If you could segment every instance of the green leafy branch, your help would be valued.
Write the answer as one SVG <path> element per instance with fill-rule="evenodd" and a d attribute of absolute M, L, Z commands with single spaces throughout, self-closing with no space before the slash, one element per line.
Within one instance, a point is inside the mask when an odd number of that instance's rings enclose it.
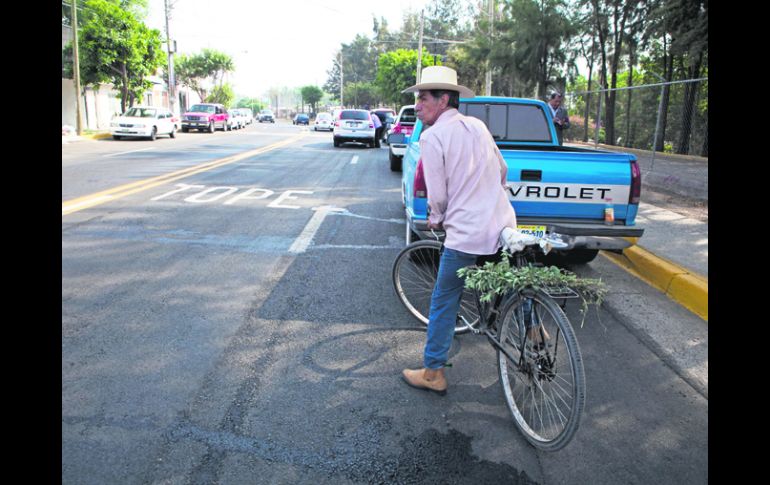
<path fill-rule="evenodd" d="M 521 267 L 511 266 L 508 253 L 504 253 L 502 260 L 496 263 L 488 262 L 480 267 L 468 267 L 460 269 L 457 274 L 465 280 L 465 287 L 479 292 L 481 302 L 490 302 L 495 295 L 500 295 L 512 290 L 518 290 L 529 287 L 538 290 L 549 291 L 560 288 L 569 288 L 576 292 L 582 301 L 581 312 L 583 316 L 582 327 L 588 305 L 593 304 L 598 306 L 602 304 L 607 293 L 606 285 L 599 279 L 583 278 L 569 271 L 553 266 L 539 266 L 529 265 Z"/>

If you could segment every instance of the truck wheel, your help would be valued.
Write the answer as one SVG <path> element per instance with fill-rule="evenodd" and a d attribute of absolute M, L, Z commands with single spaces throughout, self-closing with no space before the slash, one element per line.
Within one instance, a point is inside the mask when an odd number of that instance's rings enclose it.
<path fill-rule="evenodd" d="M 172 127 L 172 129 L 170 133 L 169 134 L 170 138 L 175 138 L 176 127 Z"/>
<path fill-rule="evenodd" d="M 334 143 L 334 147 L 339 147 L 340 145 L 340 141 L 335 137 L 333 141 Z"/>
<path fill-rule="evenodd" d="M 215 125 L 213 121 L 211 123 L 210 121 L 209 130 L 208 128 L 209 133 L 214 133 L 215 131 Z"/>
<path fill-rule="evenodd" d="M 185 127 L 183 127 L 182 130 L 183 133 L 187 133 L 189 132 L 189 128 Z"/>
<path fill-rule="evenodd" d="M 153 127 L 150 137 L 149 137 L 151 141 L 155 141 L 157 137 L 157 127 Z"/>

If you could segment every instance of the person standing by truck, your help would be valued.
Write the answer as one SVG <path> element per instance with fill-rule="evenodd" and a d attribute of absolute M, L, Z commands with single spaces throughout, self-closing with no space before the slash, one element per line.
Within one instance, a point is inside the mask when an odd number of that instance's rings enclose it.
<path fill-rule="evenodd" d="M 550 106 L 553 120 L 558 139 L 559 145 L 563 145 L 563 131 L 569 128 L 570 124 L 567 110 L 562 106 L 563 96 L 558 92 L 554 91 L 550 93 L 548 100 L 548 105 Z"/>
<path fill-rule="evenodd" d="M 442 66 L 432 66 L 423 69 L 420 83 L 406 89 L 403 93 L 418 92 L 415 110 L 417 116 L 427 128 L 422 133 L 419 141 L 430 210 L 428 225 L 432 229 L 443 229 L 446 234 L 431 302 L 430 314 L 422 369 L 403 371 L 402 376 L 410 386 L 435 392 L 441 395 L 446 393 L 447 385 L 444 370 L 452 340 L 464 286 L 463 280 L 457 276 L 458 269 L 475 264 L 478 256 L 495 254 L 500 247 L 499 237 L 504 227 L 516 227 L 516 216 L 505 191 L 507 166 L 491 134 L 482 121 L 462 114 L 458 111 L 460 97 L 471 98 L 476 95 L 469 89 L 457 84 L 457 74 L 455 70 Z"/>

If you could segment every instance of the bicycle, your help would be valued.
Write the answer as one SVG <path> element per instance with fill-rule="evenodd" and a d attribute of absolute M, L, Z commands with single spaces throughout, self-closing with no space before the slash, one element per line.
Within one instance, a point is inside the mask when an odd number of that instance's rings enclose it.
<path fill-rule="evenodd" d="M 563 309 L 567 299 L 579 296 L 569 288 L 538 289 L 526 287 L 514 289 L 485 303 L 478 292 L 466 288 L 463 294 L 455 334 L 471 333 L 475 335 L 485 335 L 496 351 L 499 377 L 506 403 L 517 428 L 534 447 L 545 451 L 556 451 L 567 445 L 578 430 L 585 403 L 585 376 L 582 358 L 575 333 Z M 411 314 L 427 326 L 431 294 L 436 278 L 442 245 L 439 234 L 434 233 L 435 240 L 424 239 L 411 243 L 399 253 L 393 264 L 392 279 L 397 296 Z M 541 238 L 533 236 L 525 249 L 512 255 L 512 266 L 521 267 L 534 262 L 535 246 L 542 248 L 547 244 L 555 248 L 567 246 L 554 236 Z M 489 257 L 476 260 L 479 265 Z"/>

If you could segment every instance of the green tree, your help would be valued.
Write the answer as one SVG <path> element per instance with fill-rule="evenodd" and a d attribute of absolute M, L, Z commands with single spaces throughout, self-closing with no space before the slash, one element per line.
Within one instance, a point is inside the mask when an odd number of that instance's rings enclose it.
<path fill-rule="evenodd" d="M 181 55 L 175 58 L 174 69 L 177 82 L 194 90 L 201 99 L 206 99 L 208 90 L 212 87 L 223 87 L 224 75 L 235 70 L 233 59 L 229 55 L 213 49 L 204 49 L 200 54 L 189 55 Z"/>
<path fill-rule="evenodd" d="M 502 18 L 494 24 L 494 41 L 490 47 L 490 60 L 493 66 L 498 67 L 503 74 L 511 78 L 518 78 L 519 82 L 531 90 L 532 95 L 541 99 L 545 96 L 549 88 L 563 90 L 565 82 L 562 74 L 566 61 L 565 45 L 573 30 L 566 13 L 566 6 L 564 0 L 508 0 L 503 3 Z"/>
<path fill-rule="evenodd" d="M 472 56 L 470 51 L 467 46 L 461 45 L 454 45 L 448 49 L 446 59 L 444 65 L 456 69 L 459 83 L 467 87 L 478 94 L 483 93 L 485 79 L 486 67 L 482 59 Z"/>
<path fill-rule="evenodd" d="M 340 77 L 346 83 L 370 82 L 375 79 L 378 54 L 374 48 L 371 40 L 362 34 L 357 34 L 354 40 L 349 44 L 342 44 L 340 50 L 341 54 L 334 57 L 332 68 L 327 72 L 328 78 L 322 89 L 334 95 L 340 95 Z M 340 73 L 340 61 L 343 69 L 341 77 Z"/>
<path fill-rule="evenodd" d="M 238 108 L 249 108 L 256 114 L 265 107 L 265 103 L 261 100 L 257 98 L 253 98 L 243 97 L 245 98 L 240 98 L 234 103 L 233 107 Z"/>
<path fill-rule="evenodd" d="M 590 0 L 590 5 L 598 40 L 598 48 L 601 78 L 600 83 L 605 90 L 604 99 L 605 112 L 602 119 L 605 124 L 608 144 L 615 144 L 615 104 L 617 93 L 618 74 L 621 67 L 621 60 L 625 52 L 623 48 L 630 35 L 630 30 L 641 30 L 635 26 L 643 17 L 646 11 L 646 2 L 623 2 L 619 0 Z"/>
<path fill-rule="evenodd" d="M 463 40 L 469 36 L 471 25 L 463 19 L 470 17 L 471 11 L 464 0 L 432 0 L 425 5 L 424 14 L 423 43 L 428 46 L 431 52 L 442 57 L 446 56 L 452 44 L 444 41 L 452 41 Z"/>
<path fill-rule="evenodd" d="M 418 51 L 414 50 L 398 49 L 398 50 L 380 55 L 375 83 L 379 89 L 382 99 L 387 103 L 394 106 L 400 106 L 414 103 L 414 94 L 404 94 L 400 92 L 416 83 L 416 75 Z M 422 67 L 436 65 L 436 58 L 423 48 Z"/>
<path fill-rule="evenodd" d="M 371 82 L 356 82 L 352 83 L 346 83 L 344 95 L 346 101 L 346 105 L 350 106 L 361 107 L 368 105 L 371 106 L 375 106 L 380 99 L 378 90 L 375 84 Z"/>
<path fill-rule="evenodd" d="M 84 86 L 111 83 L 120 94 L 121 100 L 121 110 L 125 111 L 137 99 L 141 99 L 144 94 L 152 85 L 146 78 L 154 74 L 164 62 L 164 55 L 159 31 L 148 28 L 136 18 L 132 5 L 142 5 L 138 2 L 110 0 L 87 0 L 83 5 L 85 13 L 79 35 L 79 45 L 81 76 L 81 82 Z"/>
<path fill-rule="evenodd" d="M 312 108 L 312 112 L 317 112 L 317 103 L 322 99 L 323 95 L 323 91 L 316 86 L 309 85 L 301 88 L 300 91 L 303 101 L 303 103 L 310 104 Z"/>
<path fill-rule="evenodd" d="M 234 92 L 232 88 L 229 84 L 225 83 L 213 87 L 209 96 L 205 98 L 205 102 L 223 104 L 225 108 L 229 108 L 235 98 Z"/>

